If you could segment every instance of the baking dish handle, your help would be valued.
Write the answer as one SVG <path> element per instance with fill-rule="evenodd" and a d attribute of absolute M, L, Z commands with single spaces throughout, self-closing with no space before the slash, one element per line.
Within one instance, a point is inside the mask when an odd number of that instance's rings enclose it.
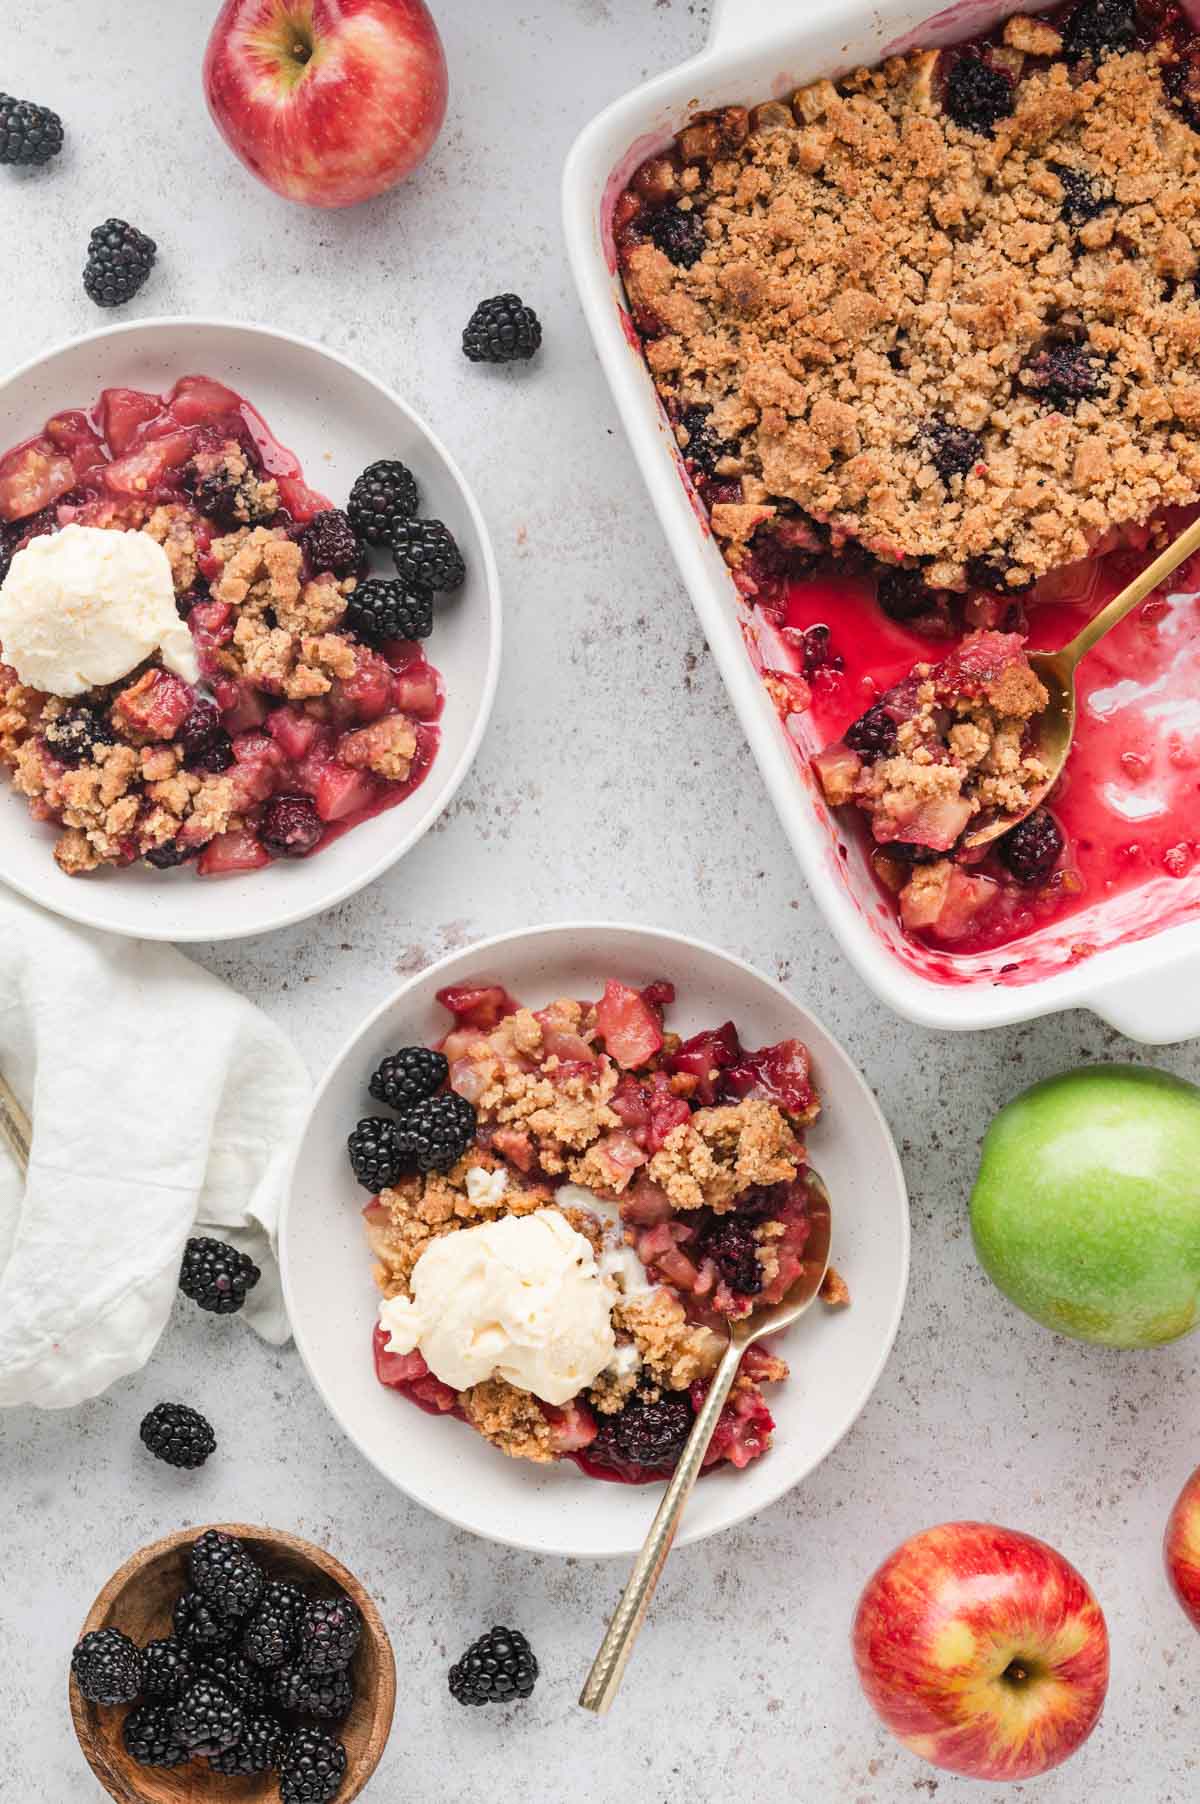
<path fill-rule="evenodd" d="M 709 37 L 709 51 L 732 51 L 747 46 L 768 35 L 770 29 L 778 30 L 782 24 L 779 0 L 714 0 Z"/>
<path fill-rule="evenodd" d="M 1136 975 L 1102 988 L 1087 999 L 1087 1006 L 1126 1037 L 1148 1045 L 1170 1045 L 1200 1036 L 1200 953 L 1193 953 L 1159 971 Z"/>

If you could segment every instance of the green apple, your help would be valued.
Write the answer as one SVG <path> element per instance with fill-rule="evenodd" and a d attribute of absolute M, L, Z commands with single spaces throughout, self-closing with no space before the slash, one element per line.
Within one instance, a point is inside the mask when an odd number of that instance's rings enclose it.
<path fill-rule="evenodd" d="M 987 1132 L 971 1204 L 973 1240 L 982 1267 L 1010 1300 L 1039 1322 L 1072 1338 L 1124 1347 L 1157 1345 L 1187 1334 L 1200 1323 L 1200 1088 L 1162 1072 L 1121 1065 L 1097 1065 L 1064 1074 L 1028 1089 L 1000 1111 Z"/>

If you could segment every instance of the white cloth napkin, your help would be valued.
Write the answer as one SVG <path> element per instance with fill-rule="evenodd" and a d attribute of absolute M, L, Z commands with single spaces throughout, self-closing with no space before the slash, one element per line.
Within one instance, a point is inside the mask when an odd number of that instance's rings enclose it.
<path fill-rule="evenodd" d="M 70 1406 L 99 1393 L 146 1362 L 169 1316 L 185 1241 L 194 1232 L 211 1231 L 249 1253 L 263 1273 L 243 1312 L 260 1334 L 278 1345 L 289 1333 L 273 1246 L 288 1158 L 310 1083 L 296 1050 L 260 1011 L 171 947 L 104 935 L 71 925 L 0 889 L 0 1068 L 33 1120 L 32 1159 L 26 1180 L 0 1141 L 0 1405 Z"/>

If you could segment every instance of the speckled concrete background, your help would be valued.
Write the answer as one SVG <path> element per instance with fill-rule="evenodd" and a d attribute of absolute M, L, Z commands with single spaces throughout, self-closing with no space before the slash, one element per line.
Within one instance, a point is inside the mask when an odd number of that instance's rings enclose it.
<path fill-rule="evenodd" d="M 705 934 L 784 978 L 828 1021 L 863 1065 L 901 1142 L 914 1202 L 911 1300 L 888 1371 L 854 1432 L 806 1485 L 749 1525 L 673 1558 L 617 1711 L 600 1724 L 573 1703 L 621 1572 L 516 1555 L 455 1533 L 387 1489 L 334 1428 L 291 1350 L 267 1351 L 244 1328 L 180 1309 L 147 1371 L 79 1412 L 0 1417 L 0 1795 L 27 1804 L 84 1804 L 100 1795 L 76 1748 L 65 1704 L 66 1655 L 93 1593 L 136 1546 L 185 1522 L 243 1517 L 288 1527 L 331 1546 L 374 1590 L 393 1634 L 402 1677 L 395 1732 L 371 1798 L 428 1803 L 465 1797 L 687 1800 L 964 1800 L 971 1788 L 918 1763 L 887 1738 L 858 1694 L 846 1642 L 855 1595 L 875 1561 L 909 1532 L 952 1515 L 980 1515 L 1042 1534 L 1076 1560 L 1098 1589 L 1113 1631 L 1113 1682 L 1104 1723 L 1080 1756 L 1043 1782 L 992 1797 L 1182 1804 L 1198 1791 L 1195 1702 L 1200 1646 L 1166 1592 L 1157 1545 L 1170 1500 L 1200 1455 L 1195 1419 L 1196 1342 L 1135 1356 L 1060 1342 L 1012 1311 L 973 1266 L 964 1211 L 980 1136 L 995 1108 L 1024 1083 L 1082 1060 L 1142 1056 L 1091 1018 L 1075 1015 L 970 1040 L 921 1032 L 886 1016 L 845 968 L 801 886 L 626 451 L 575 305 L 559 240 L 557 170 L 575 131 L 605 102 L 701 45 L 706 7 L 680 0 L 439 0 L 455 88 L 449 125 L 430 166 L 404 191 L 338 218 L 287 208 L 240 174 L 220 149 L 203 113 L 197 68 L 215 0 L 5 0 L 3 86 L 60 107 L 71 127 L 70 151 L 50 174 L 0 179 L 0 366 L 98 323 L 76 277 L 88 229 L 115 212 L 159 239 L 160 269 L 128 313 L 236 313 L 313 335 L 365 361 L 433 420 L 473 479 L 497 541 L 508 606 L 508 653 L 495 721 L 477 765 L 446 820 L 391 876 L 332 915 L 279 935 L 197 954 L 293 1032 L 314 1072 L 398 975 L 492 930 L 586 914 L 642 919 Z M 462 1713 L 445 1692 L 446 1662 L 494 1619 L 518 1622 L 533 1639 L 546 1675 L 531 1705 L 512 1714 Z M 479 296 L 514 286 L 539 307 L 547 332 L 540 366 L 514 374 L 472 370 L 457 353 L 456 328 Z M 135 1425 L 152 1402 L 179 1395 L 212 1409 L 222 1454 L 200 1475 L 175 1474 L 140 1455 Z M 1166 1068 L 1200 1078 L 1200 1050 L 1158 1053 Z"/>

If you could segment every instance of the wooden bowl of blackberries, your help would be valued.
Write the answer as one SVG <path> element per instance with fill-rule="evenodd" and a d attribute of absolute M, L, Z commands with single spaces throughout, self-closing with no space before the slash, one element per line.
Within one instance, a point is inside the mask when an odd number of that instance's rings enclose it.
<path fill-rule="evenodd" d="M 96 1778 L 120 1804 L 170 1804 L 230 1800 L 258 1804 L 329 1804 L 357 1798 L 375 1771 L 390 1733 L 395 1701 L 395 1659 L 378 1611 L 354 1576 L 325 1551 L 283 1532 L 235 1524 L 183 1531 L 141 1550 L 109 1580 L 90 1611 L 71 1659 L 70 1705 L 79 1742 Z"/>

